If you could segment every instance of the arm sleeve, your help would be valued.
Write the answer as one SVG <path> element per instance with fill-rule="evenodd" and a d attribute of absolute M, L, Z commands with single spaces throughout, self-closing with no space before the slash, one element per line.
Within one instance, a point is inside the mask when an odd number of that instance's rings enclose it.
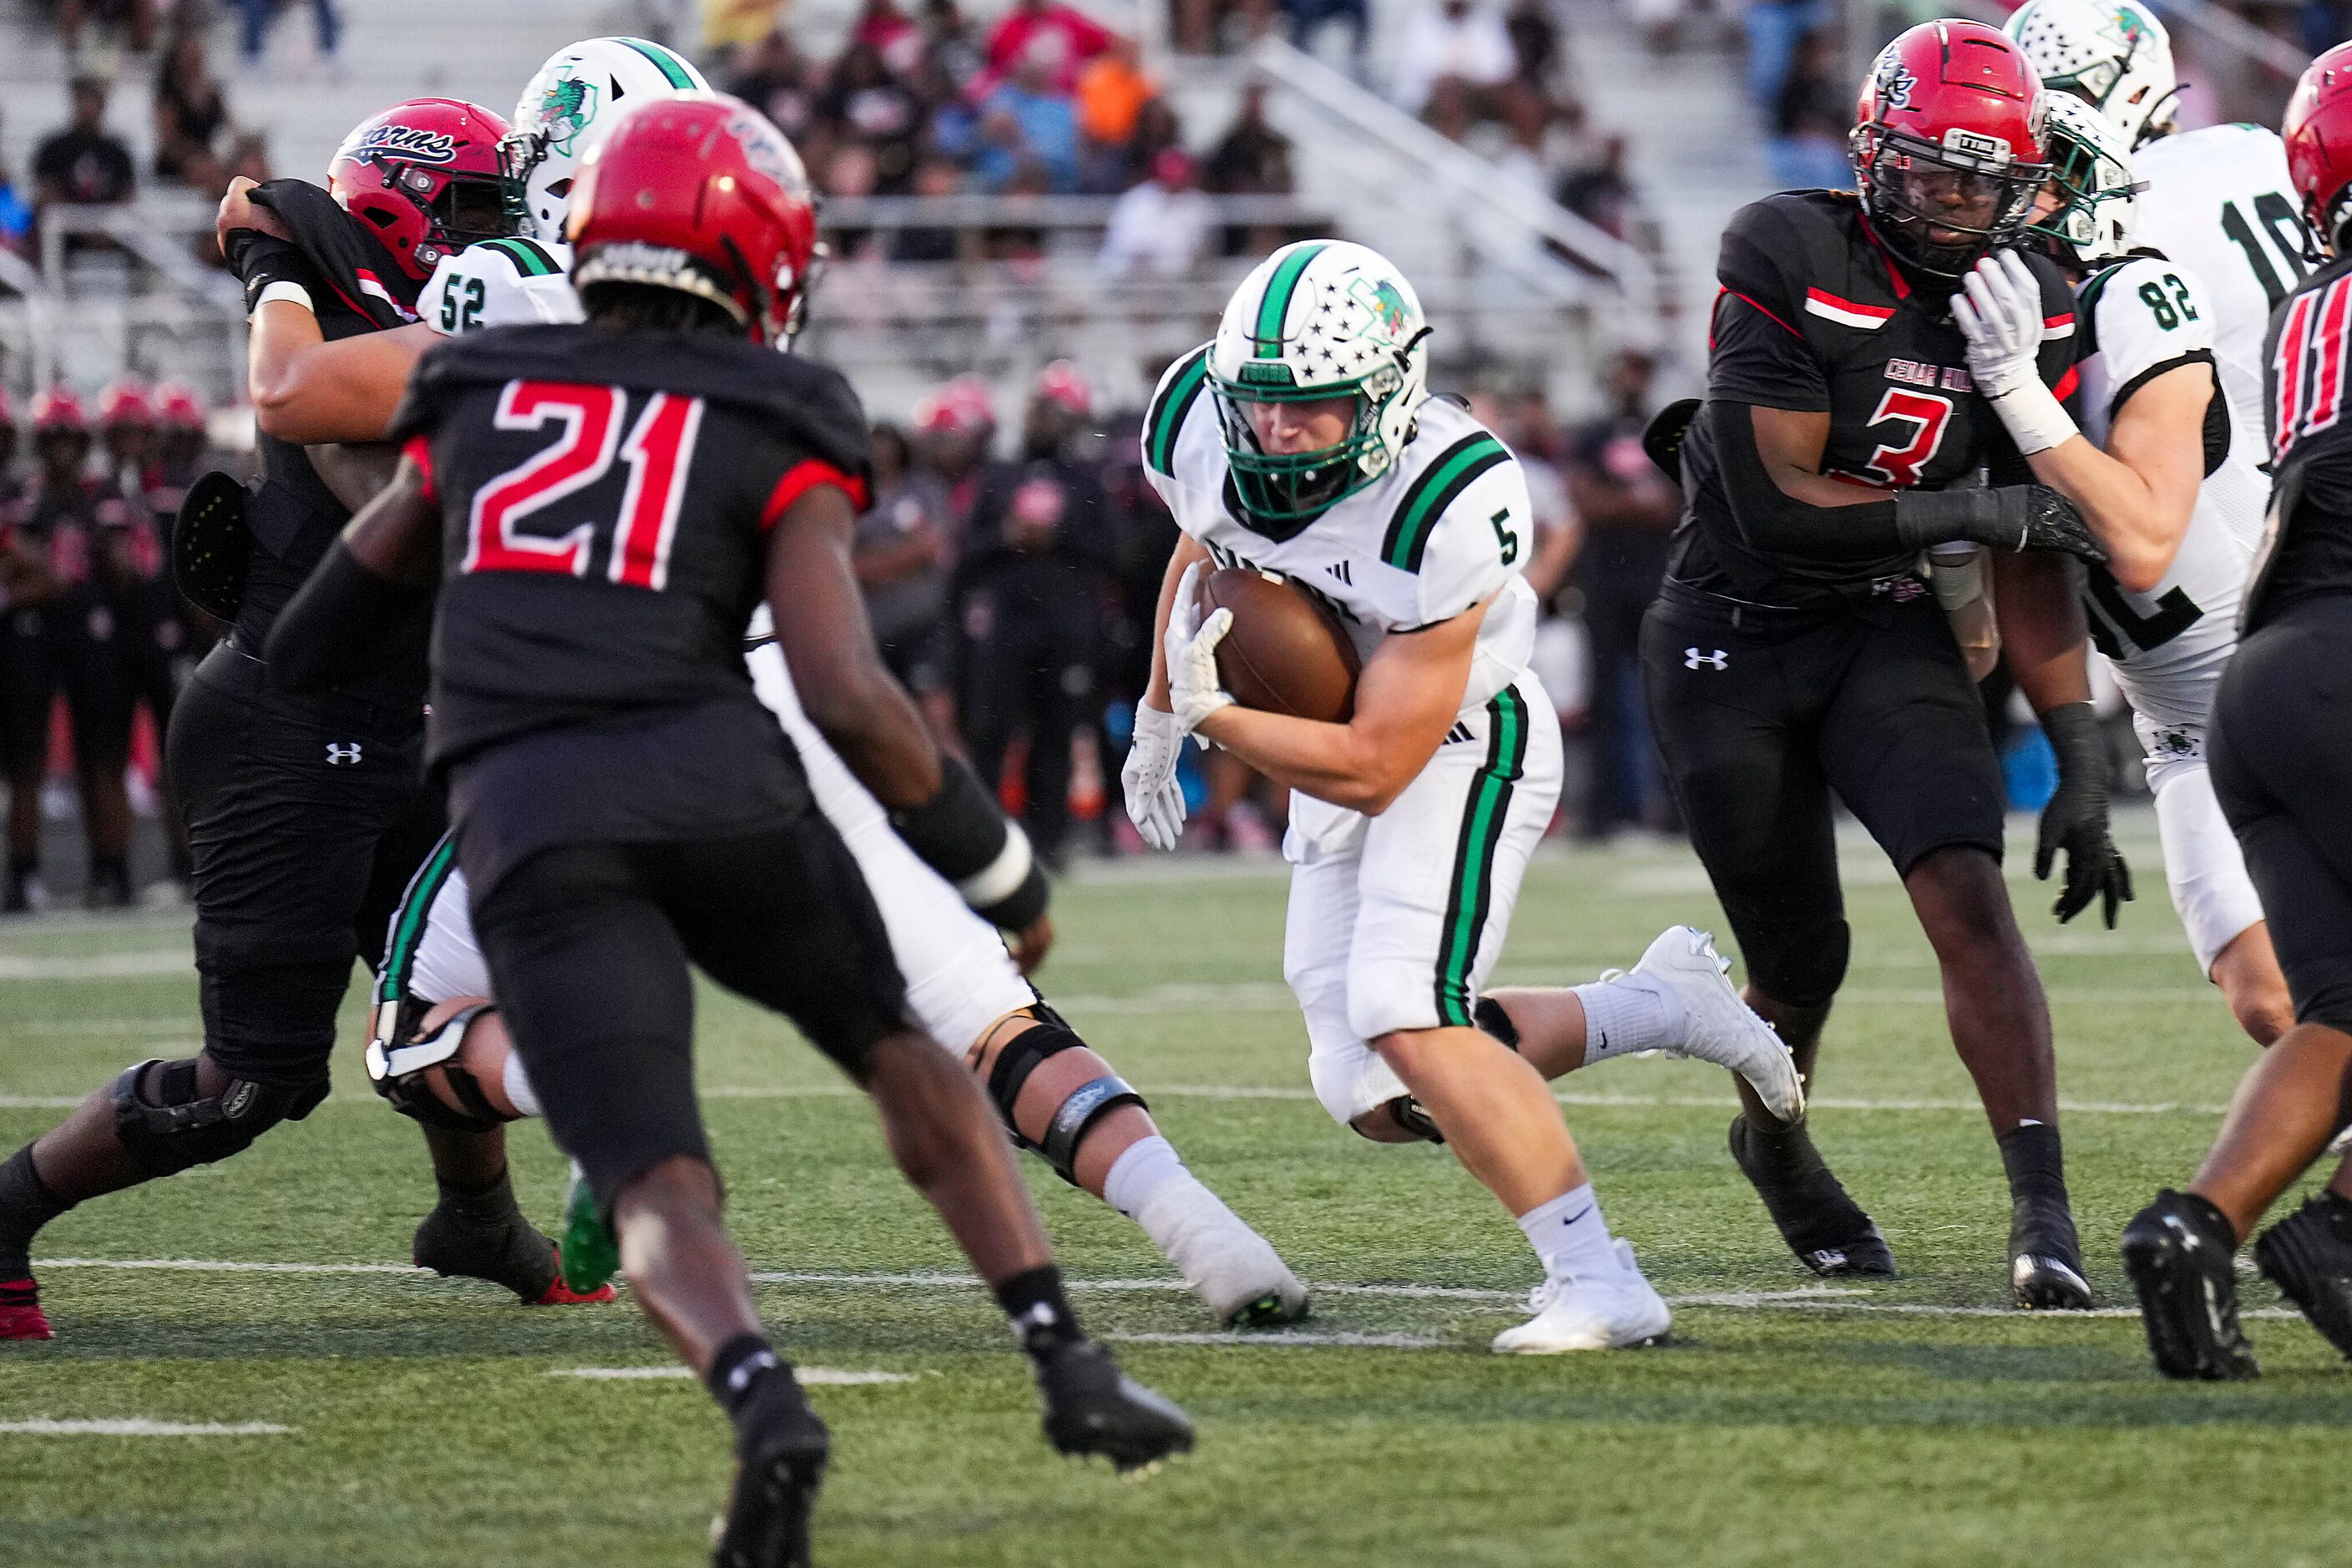
<path fill-rule="evenodd" d="M 1735 402 L 1807 412 L 1823 411 L 1832 405 L 1822 363 L 1803 333 L 1804 287 L 1789 270 L 1804 254 L 1795 226 L 1769 201 L 1742 208 L 1724 232 L 1717 270 L 1719 291 L 1712 313 L 1709 351 L 1709 395 Z"/>
<path fill-rule="evenodd" d="M 1524 475 L 1516 460 L 1498 464 L 1470 485 L 1449 506 L 1433 531 L 1415 580 L 1419 627 L 1449 620 L 1488 600 L 1519 572 L 1535 540 L 1535 524 Z"/>
<path fill-rule="evenodd" d="M 1906 551 L 1893 499 L 1848 507 L 1821 507 L 1785 494 L 1772 479 L 1756 443 L 1748 405 L 1708 399 L 1698 417 L 1707 420 L 1726 497 L 1737 525 L 1750 546 L 1765 552 L 1828 563 L 1881 561 Z"/>

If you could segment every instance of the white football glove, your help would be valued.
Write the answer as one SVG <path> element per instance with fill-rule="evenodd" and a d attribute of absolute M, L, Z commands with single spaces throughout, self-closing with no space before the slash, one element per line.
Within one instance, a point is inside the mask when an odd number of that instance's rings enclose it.
<path fill-rule="evenodd" d="M 1231 628 L 1233 618 L 1230 609 L 1220 608 L 1202 621 L 1195 595 L 1202 565 L 1197 562 L 1187 568 L 1179 584 L 1164 643 L 1172 712 L 1182 734 L 1192 734 L 1210 715 L 1234 703 L 1234 699 L 1223 689 L 1215 658 L 1215 647 Z"/>
<path fill-rule="evenodd" d="M 1975 388 L 1991 402 L 2023 456 L 2052 449 L 2080 432 L 2042 380 L 2037 359 L 2046 330 L 2041 287 L 2022 256 L 2011 250 L 1983 258 L 1964 279 L 1962 292 L 1952 297 L 1953 316 L 1967 342 L 1966 360 Z"/>
<path fill-rule="evenodd" d="M 1185 821 L 1186 808 L 1176 772 L 1185 732 L 1173 713 L 1137 702 L 1131 743 L 1121 774 L 1127 812 L 1145 843 L 1157 850 L 1173 850 Z"/>

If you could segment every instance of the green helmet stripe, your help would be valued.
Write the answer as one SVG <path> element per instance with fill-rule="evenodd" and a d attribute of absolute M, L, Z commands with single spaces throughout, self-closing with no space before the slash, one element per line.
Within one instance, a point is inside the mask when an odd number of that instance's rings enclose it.
<path fill-rule="evenodd" d="M 1328 247 L 1322 241 L 1303 246 L 1286 258 L 1271 278 L 1261 301 L 1254 332 L 1255 356 L 1259 359 L 1279 359 L 1282 353 L 1281 342 L 1283 325 L 1298 281 L 1306 268 Z"/>
<path fill-rule="evenodd" d="M 1172 476 L 1173 455 L 1177 438 L 1206 382 L 1210 345 L 1203 345 L 1186 360 L 1146 415 L 1144 454 L 1147 465 L 1158 472 Z"/>
<path fill-rule="evenodd" d="M 678 57 L 664 47 L 649 41 L 624 37 L 619 42 L 643 55 L 659 68 L 671 86 L 680 89 L 693 89 L 697 84 L 689 69 Z"/>
<path fill-rule="evenodd" d="M 1482 430 L 1463 438 L 1443 453 L 1407 487 L 1384 536 L 1381 555 L 1387 565 L 1411 573 L 1419 572 L 1430 534 L 1451 503 L 1482 474 L 1510 458 L 1507 449 L 1491 434 Z"/>

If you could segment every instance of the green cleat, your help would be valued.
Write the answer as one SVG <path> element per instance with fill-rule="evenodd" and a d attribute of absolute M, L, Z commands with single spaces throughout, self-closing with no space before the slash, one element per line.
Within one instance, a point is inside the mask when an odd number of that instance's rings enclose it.
<path fill-rule="evenodd" d="M 604 1288 L 619 1268 L 618 1245 L 579 1166 L 574 1163 L 565 1198 L 565 1224 L 559 1252 L 563 1282 L 574 1292 L 586 1295 Z"/>

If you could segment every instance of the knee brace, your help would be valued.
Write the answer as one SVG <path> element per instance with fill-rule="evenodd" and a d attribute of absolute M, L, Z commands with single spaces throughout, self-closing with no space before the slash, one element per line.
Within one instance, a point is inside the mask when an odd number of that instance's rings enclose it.
<path fill-rule="evenodd" d="M 1832 1001 L 1845 974 L 1850 951 L 1850 930 L 1844 919 L 1835 919 L 1798 930 L 1758 934 L 1764 940 L 1752 943 L 1743 936 L 1740 946 L 1751 983 L 1764 994 L 1791 1006 L 1818 1006 Z"/>
<path fill-rule="evenodd" d="M 134 1161 L 152 1176 L 163 1176 L 237 1154 L 279 1121 L 303 1119 L 326 1098 L 331 1085 L 325 1075 L 300 1086 L 288 1087 L 232 1077 L 216 1096 L 202 1098 L 197 1091 L 197 1059 L 193 1058 L 167 1061 L 153 1058 L 127 1069 L 113 1082 L 112 1094 L 117 1135 Z M 141 1092 L 152 1068 L 152 1100 Z"/>
<path fill-rule="evenodd" d="M 1073 1164 L 1078 1145 L 1095 1122 L 1116 1107 L 1129 1103 L 1148 1109 L 1142 1097 L 1116 1074 L 1105 1074 L 1077 1087 L 1055 1110 L 1042 1142 L 1033 1143 L 1020 1132 L 1013 1110 L 1029 1075 L 1045 1060 L 1066 1050 L 1088 1047 L 1052 1010 L 1040 1005 L 1034 1012 L 1043 1022 L 1016 1037 L 1000 1051 L 989 1075 L 988 1092 L 1017 1146 L 1034 1149 L 1064 1180 L 1076 1185 Z"/>
<path fill-rule="evenodd" d="M 373 1039 L 367 1047 L 363 1059 L 372 1087 L 396 1110 L 428 1126 L 476 1132 L 490 1131 L 509 1121 L 491 1105 L 470 1071 L 458 1061 L 466 1034 L 476 1019 L 495 1010 L 495 1004 L 484 1003 L 460 1010 L 425 1037 L 410 1039 L 411 1026 L 399 1027 L 392 1040 Z M 434 1091 L 435 1081 L 446 1085 L 460 1102 L 460 1109 L 449 1106 Z"/>

